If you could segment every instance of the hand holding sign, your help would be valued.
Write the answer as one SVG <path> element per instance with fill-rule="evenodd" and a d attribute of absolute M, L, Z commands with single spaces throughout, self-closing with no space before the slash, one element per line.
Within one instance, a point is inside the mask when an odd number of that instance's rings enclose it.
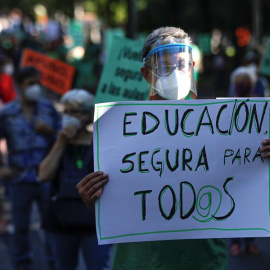
<path fill-rule="evenodd" d="M 270 158 L 270 139 L 266 139 L 262 141 L 262 145 L 260 149 L 260 152 L 262 152 L 262 157 L 265 158 Z"/>
<path fill-rule="evenodd" d="M 108 175 L 100 171 L 95 171 L 97 172 L 91 173 L 89 174 L 78 183 L 76 187 L 82 199 L 87 207 L 93 210 L 94 210 L 95 201 L 101 196 L 104 187 L 109 180 L 109 179 Z"/>

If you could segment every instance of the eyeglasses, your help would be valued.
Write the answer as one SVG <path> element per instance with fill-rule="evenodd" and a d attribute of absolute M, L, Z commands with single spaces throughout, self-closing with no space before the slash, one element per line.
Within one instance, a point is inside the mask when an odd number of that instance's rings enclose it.
<path fill-rule="evenodd" d="M 185 73 L 188 73 L 190 71 L 193 64 L 192 62 L 179 61 L 177 65 L 159 65 L 155 67 L 156 72 L 155 73 L 156 75 L 161 76 L 168 76 L 176 69 Z"/>

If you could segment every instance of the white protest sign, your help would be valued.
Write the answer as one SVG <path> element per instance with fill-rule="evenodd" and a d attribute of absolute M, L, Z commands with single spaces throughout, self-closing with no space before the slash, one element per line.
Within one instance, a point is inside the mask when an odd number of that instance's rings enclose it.
<path fill-rule="evenodd" d="M 214 238 L 233 237 L 257 237 L 270 236 L 269 191 L 269 169 L 268 160 L 263 159 L 259 150 L 262 140 L 269 137 L 269 105 L 267 99 L 260 98 L 245 100 L 204 100 L 124 102 L 96 104 L 95 112 L 94 137 L 95 170 L 107 172 L 110 180 L 104 189 L 102 196 L 96 203 L 96 224 L 99 244 L 176 239 Z"/>

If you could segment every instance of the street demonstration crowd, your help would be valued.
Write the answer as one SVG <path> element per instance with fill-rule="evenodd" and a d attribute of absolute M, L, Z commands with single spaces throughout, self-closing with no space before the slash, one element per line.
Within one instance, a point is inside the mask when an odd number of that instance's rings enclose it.
<path fill-rule="evenodd" d="M 88 90 L 73 88 L 60 97 L 58 106 L 54 106 L 50 99 L 44 97 L 44 90 L 41 85 L 39 71 L 33 67 L 20 67 L 19 61 L 23 44 L 16 44 L 16 50 L 11 50 L 6 41 L 14 39 L 12 30 L 3 34 L 0 53 L 0 97 L 2 101 L 2 107 L 0 111 L 0 132 L 2 156 L 0 174 L 6 195 L 12 206 L 12 220 L 14 228 L 12 251 L 16 270 L 31 270 L 33 257 L 29 232 L 32 203 L 37 202 L 41 215 L 41 226 L 44 232 L 44 238 L 48 267 L 59 270 L 77 269 L 80 249 L 87 269 L 104 269 L 109 268 L 111 245 L 98 245 L 96 236 L 94 213 L 90 211 L 96 198 L 100 196 L 103 187 L 108 181 L 108 175 L 94 172 L 93 151 L 91 125 L 93 121 L 94 97 Z M 198 240 L 168 241 L 141 243 L 133 243 L 117 246 L 115 258 L 115 269 L 227 269 L 227 256 L 226 245 L 216 240 Z M 146 41 L 143 53 L 145 64 L 142 74 L 147 81 L 152 83 L 156 80 L 147 79 L 157 71 L 147 72 L 154 59 L 161 57 L 154 48 L 163 49 L 164 44 L 178 44 L 178 53 L 191 53 L 182 49 L 190 42 L 188 35 L 180 28 L 166 27 L 155 30 Z M 254 55 L 248 53 L 244 66 L 232 72 L 230 91 L 230 96 L 244 97 L 249 96 L 263 96 L 263 83 L 255 76 L 257 60 Z M 151 94 L 152 99 L 187 99 L 190 89 L 181 97 L 171 92 L 168 98 L 164 81 L 161 81 Z M 259 253 L 253 239 L 245 239 L 245 246 L 247 253 L 255 255 Z M 241 239 L 234 239 L 230 246 L 231 255 L 239 255 L 241 251 Z M 3 203 L 0 204 L 0 234 L 6 233 Z M 96 186 L 96 193 L 89 199 L 86 191 L 87 187 Z M 183 66 L 166 71 L 168 78 Z M 14 30 L 23 25 L 14 20 L 13 24 Z M 188 73 L 193 69 L 189 66 L 182 68 Z M 182 254 L 180 262 L 175 252 Z M 198 268 L 191 268 L 192 263 L 197 263 Z M 159 251 L 163 252 L 163 258 L 159 257 Z M 202 259 L 207 265 L 201 265 Z M 198 94 L 194 88 L 193 94 Z"/>

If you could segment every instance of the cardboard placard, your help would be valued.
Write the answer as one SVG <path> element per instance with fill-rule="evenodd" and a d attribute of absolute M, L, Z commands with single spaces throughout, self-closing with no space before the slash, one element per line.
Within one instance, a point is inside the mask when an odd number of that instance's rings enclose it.
<path fill-rule="evenodd" d="M 23 53 L 21 64 L 22 67 L 33 66 L 41 72 L 41 84 L 46 87 L 55 92 L 60 94 L 64 94 L 66 92 L 71 89 L 75 70 L 73 66 L 67 64 L 59 60 L 56 60 L 45 55 L 37 52 L 30 49 L 25 49 Z"/>
<path fill-rule="evenodd" d="M 143 65 L 141 57 L 141 52 L 144 42 L 131 40 L 124 38 L 113 36 L 109 50 L 107 59 L 103 69 L 102 75 L 98 87 L 95 99 L 95 103 L 114 101 L 141 100 L 147 100 L 149 96 L 148 86 L 142 75 L 140 70 Z"/>
<path fill-rule="evenodd" d="M 261 98 L 246 100 L 242 99 L 170 101 L 158 101 L 124 102 L 96 104 L 94 130 L 94 147 L 95 169 L 109 174 L 109 180 L 104 189 L 101 197 L 96 203 L 96 225 L 99 244 L 180 239 L 248 237 L 259 237 L 270 236 L 269 163 L 268 159 L 263 159 L 259 150 L 263 139 L 269 138 L 269 100 Z"/>

